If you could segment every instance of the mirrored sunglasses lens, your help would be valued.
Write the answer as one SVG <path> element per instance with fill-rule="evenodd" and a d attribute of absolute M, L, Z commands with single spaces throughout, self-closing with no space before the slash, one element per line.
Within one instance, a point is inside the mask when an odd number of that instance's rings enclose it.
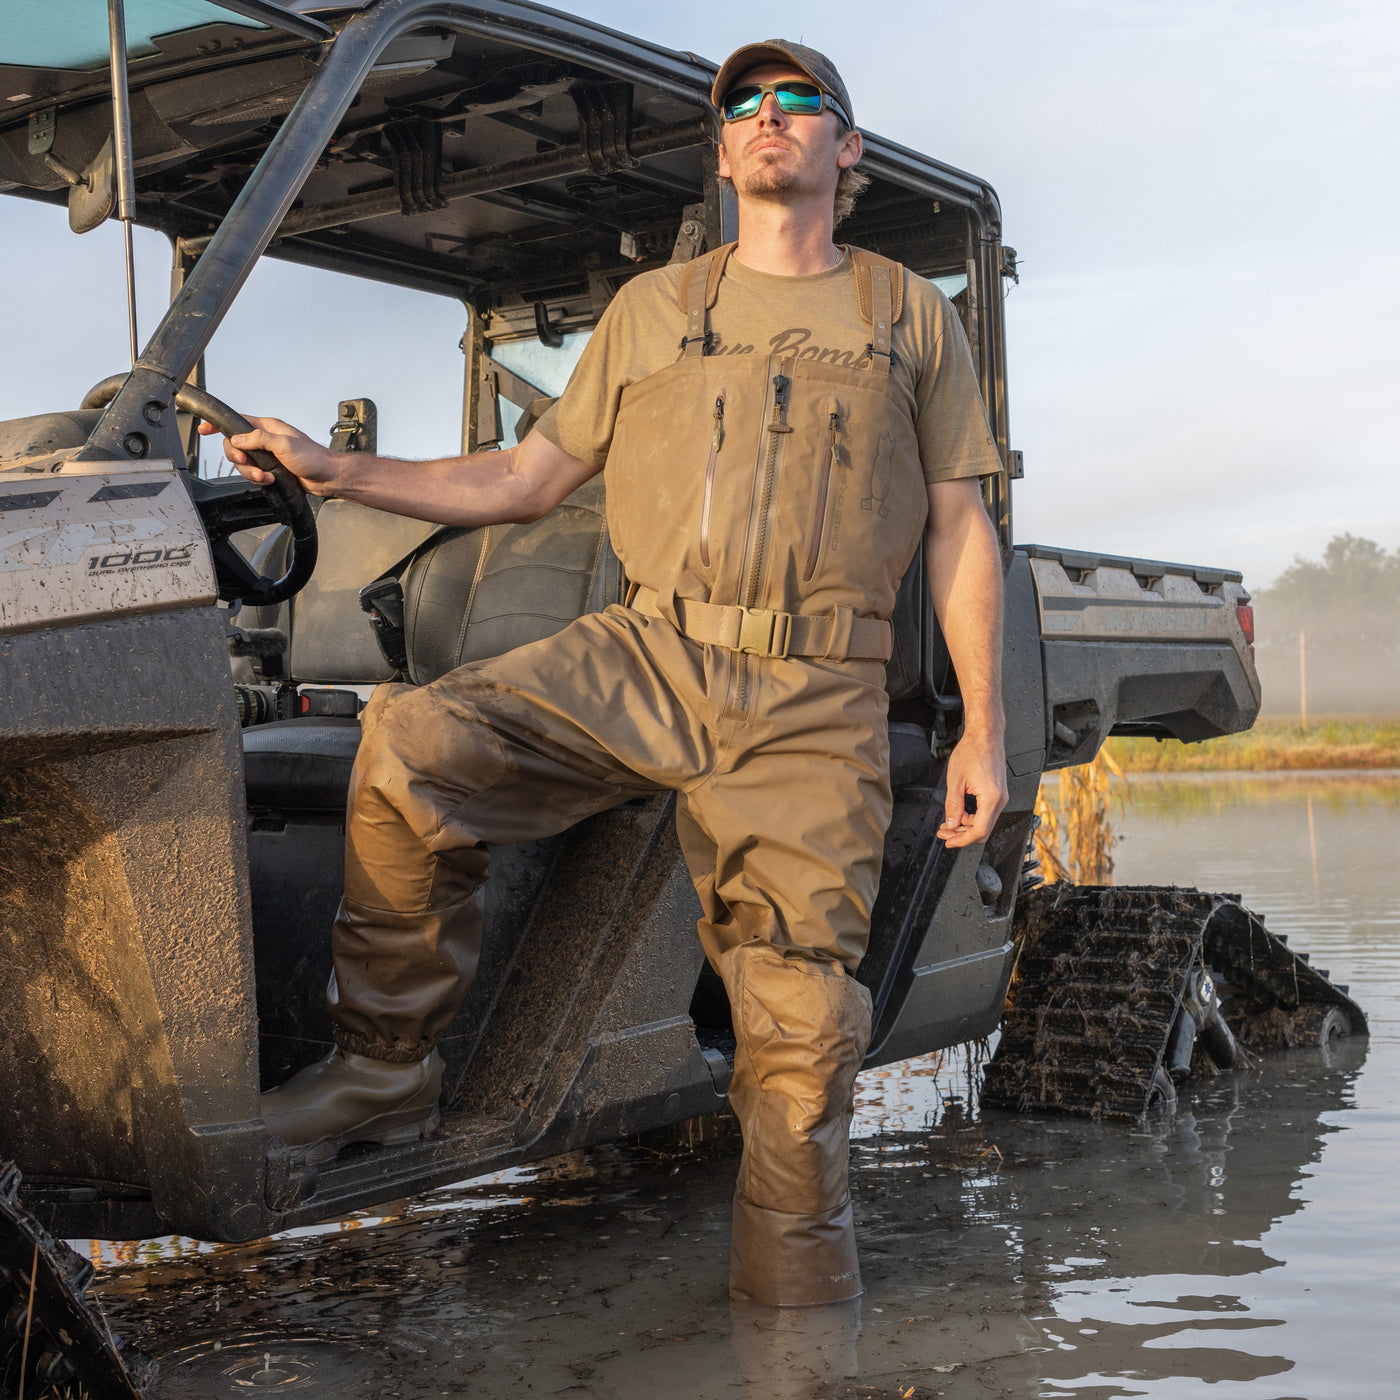
<path fill-rule="evenodd" d="M 787 114 L 815 114 L 820 112 L 822 105 L 822 94 L 818 89 L 810 85 L 798 83 L 777 85 L 774 90 L 778 105 Z"/>
<path fill-rule="evenodd" d="M 751 117 L 758 111 L 763 95 L 762 89 L 756 86 L 745 86 L 731 90 L 725 97 L 722 110 L 726 120 L 736 120 Z"/>

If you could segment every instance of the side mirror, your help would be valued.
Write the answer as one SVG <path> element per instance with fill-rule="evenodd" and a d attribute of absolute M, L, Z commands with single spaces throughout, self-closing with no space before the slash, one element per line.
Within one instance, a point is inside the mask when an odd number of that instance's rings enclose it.
<path fill-rule="evenodd" d="M 112 137 L 109 135 L 97 155 L 77 180 L 71 184 L 68 203 L 70 228 L 76 233 L 84 233 L 92 230 L 112 216 L 116 202 L 115 166 Z"/>

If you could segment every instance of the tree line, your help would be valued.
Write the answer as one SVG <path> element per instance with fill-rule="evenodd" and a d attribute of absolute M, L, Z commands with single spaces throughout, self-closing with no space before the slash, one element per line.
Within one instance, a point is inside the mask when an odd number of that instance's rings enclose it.
<path fill-rule="evenodd" d="M 1400 550 L 1388 551 L 1374 541 L 1346 533 L 1331 538 L 1320 559 L 1296 558 L 1268 588 L 1254 592 L 1258 664 L 1264 687 L 1264 711 L 1276 714 L 1296 712 L 1300 706 L 1305 675 L 1310 712 L 1344 714 L 1389 714 L 1400 710 Z"/>

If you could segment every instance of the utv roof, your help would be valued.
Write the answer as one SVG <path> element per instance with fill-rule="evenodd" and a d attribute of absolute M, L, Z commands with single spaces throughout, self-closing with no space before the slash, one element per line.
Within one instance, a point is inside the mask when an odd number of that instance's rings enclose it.
<path fill-rule="evenodd" d="M 260 252 L 462 297 L 484 309 L 566 298 L 604 301 L 627 276 L 669 258 L 680 225 L 704 201 L 714 126 L 707 93 L 716 65 L 523 0 L 377 0 L 362 5 L 274 4 L 261 0 L 127 0 L 138 222 L 204 247 L 238 200 L 257 203 L 266 229 L 251 228 L 251 210 L 241 210 L 235 284 Z M 76 7 L 47 0 L 8 0 L 0 41 L 0 63 L 0 190 L 57 204 L 69 190 L 56 165 L 78 173 L 97 157 L 111 124 L 102 6 L 79 27 Z M 875 179 L 841 236 L 893 256 L 927 275 L 965 269 L 970 220 L 984 237 L 999 232 L 994 191 L 982 180 L 872 135 L 863 166 Z M 721 218 L 712 206 L 702 212 L 713 239 Z M 253 179 L 271 143 L 279 148 Z"/>

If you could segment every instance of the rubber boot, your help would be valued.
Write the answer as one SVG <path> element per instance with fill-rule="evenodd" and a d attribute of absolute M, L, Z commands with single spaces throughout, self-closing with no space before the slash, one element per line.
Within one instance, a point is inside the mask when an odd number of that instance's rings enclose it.
<path fill-rule="evenodd" d="M 261 1095 L 261 1115 L 269 1131 L 293 1147 L 292 1161 L 311 1165 L 332 1159 L 345 1145 L 361 1142 L 387 1144 L 415 1141 L 432 1132 L 438 1124 L 443 1062 L 435 1050 L 417 1063 L 398 1063 L 337 1050 L 292 1076 L 287 1082 Z"/>
<path fill-rule="evenodd" d="M 804 1307 L 841 1302 L 860 1296 L 861 1286 L 848 1181 L 849 1130 L 855 1077 L 871 1035 L 869 992 L 838 964 L 783 952 L 765 943 L 748 943 L 723 954 L 721 970 L 730 993 L 738 1044 L 730 1100 L 743 1130 L 744 1150 L 734 1199 L 730 1291 L 733 1299 L 780 1307 Z"/>

